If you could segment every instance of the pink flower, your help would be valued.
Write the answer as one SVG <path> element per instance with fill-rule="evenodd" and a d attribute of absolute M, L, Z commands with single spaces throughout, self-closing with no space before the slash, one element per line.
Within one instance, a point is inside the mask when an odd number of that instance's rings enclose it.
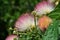
<path fill-rule="evenodd" d="M 60 0 L 46 0 L 50 3 L 54 3 L 56 7 L 58 5 Z"/>
<path fill-rule="evenodd" d="M 16 29 L 19 31 L 24 31 L 29 29 L 34 26 L 34 19 L 33 15 L 27 13 L 22 15 L 18 18 L 18 19 L 15 24 Z"/>
<path fill-rule="evenodd" d="M 4 40 L 11 40 L 18 39 L 17 35 L 11 35 L 7 36 L 8 37 Z"/>
<path fill-rule="evenodd" d="M 46 1 L 41 1 L 43 2 L 38 3 L 35 8 L 34 10 L 36 13 L 36 15 L 41 15 L 49 13 L 55 9 L 53 8 L 55 8 L 53 4 L 50 4 L 50 3 Z"/>
<path fill-rule="evenodd" d="M 50 3 L 53 3 L 57 1 L 58 0 L 46 0 Z"/>
<path fill-rule="evenodd" d="M 52 19 L 47 16 L 41 16 L 43 17 L 39 18 L 38 23 L 39 28 L 43 31 L 45 31 L 45 29 L 47 29 L 50 23 L 51 24 L 52 23 Z"/>

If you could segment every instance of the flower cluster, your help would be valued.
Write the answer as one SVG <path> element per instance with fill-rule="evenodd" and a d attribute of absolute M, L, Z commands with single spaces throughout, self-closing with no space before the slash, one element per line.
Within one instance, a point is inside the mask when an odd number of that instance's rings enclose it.
<path fill-rule="evenodd" d="M 14 25 L 15 27 L 14 27 L 17 31 L 19 31 L 19 32 L 25 32 L 27 30 L 29 31 L 29 30 L 32 30 L 32 28 L 35 28 L 36 27 L 40 28 L 41 31 L 45 31 L 52 22 L 53 20 L 49 17 L 45 15 L 51 12 L 54 10 L 56 5 L 54 3 L 56 0 L 48 0 L 46 1 L 44 0 L 38 3 L 35 7 L 33 11 L 35 12 L 35 15 L 37 15 L 37 16 L 34 16 L 34 14 L 32 14 L 33 12 L 30 13 L 25 13 L 20 16 L 15 23 L 15 25 Z M 6 38 L 6 40 L 14 40 L 14 38 L 18 38 L 17 36 L 19 35 L 10 35 Z M 39 16 L 39 17 L 38 17 Z M 37 19 L 36 18 L 37 18 Z"/>

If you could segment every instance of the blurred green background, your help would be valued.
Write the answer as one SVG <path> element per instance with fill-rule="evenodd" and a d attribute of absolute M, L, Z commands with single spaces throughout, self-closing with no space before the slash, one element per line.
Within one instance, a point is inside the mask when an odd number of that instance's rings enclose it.
<path fill-rule="evenodd" d="M 0 40 L 5 40 L 5 39 L 7 36 L 9 32 L 8 33 L 8 28 L 11 27 L 13 28 L 14 27 L 14 23 L 19 16 L 23 13 L 28 12 L 32 12 L 30 11 L 34 10 L 35 5 L 42 0 L 0 0 Z"/>

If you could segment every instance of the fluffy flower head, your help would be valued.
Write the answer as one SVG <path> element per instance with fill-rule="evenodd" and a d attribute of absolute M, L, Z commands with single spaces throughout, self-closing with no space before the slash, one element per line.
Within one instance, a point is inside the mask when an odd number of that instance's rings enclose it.
<path fill-rule="evenodd" d="M 41 1 L 43 2 L 38 3 L 35 8 L 34 11 L 36 11 L 36 15 L 41 15 L 49 13 L 55 9 L 53 8 L 55 8 L 53 4 L 50 4 L 50 3 L 46 1 Z"/>
<path fill-rule="evenodd" d="M 34 19 L 33 15 L 32 15 L 28 13 L 24 14 L 22 14 L 18 19 L 15 24 L 15 28 L 16 27 L 18 31 L 24 31 L 29 29 L 33 27 L 34 25 Z"/>

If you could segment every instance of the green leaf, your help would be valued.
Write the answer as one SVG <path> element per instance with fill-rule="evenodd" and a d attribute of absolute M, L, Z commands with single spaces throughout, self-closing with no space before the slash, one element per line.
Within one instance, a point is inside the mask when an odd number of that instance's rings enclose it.
<path fill-rule="evenodd" d="M 60 36 L 60 21 L 59 23 L 58 30 Z"/>
<path fill-rule="evenodd" d="M 60 27 L 58 27 L 59 35 L 60 33 Z"/>
<path fill-rule="evenodd" d="M 58 25 L 59 21 L 54 21 L 48 28 L 43 36 L 43 40 L 57 40 L 58 38 Z"/>
<path fill-rule="evenodd" d="M 58 5 L 57 5 L 55 9 L 53 10 L 55 11 L 53 11 L 47 15 L 53 19 L 60 19 L 60 4 Z"/>

